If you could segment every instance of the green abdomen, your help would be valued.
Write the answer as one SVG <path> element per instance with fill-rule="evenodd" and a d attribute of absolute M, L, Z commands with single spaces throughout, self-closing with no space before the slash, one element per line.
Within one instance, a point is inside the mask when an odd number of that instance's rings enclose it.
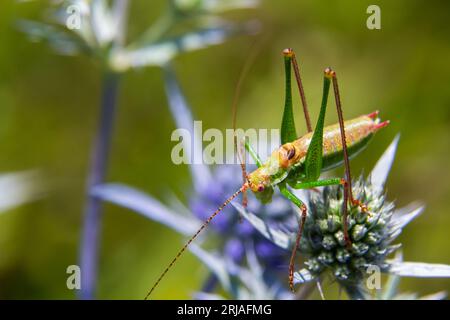
<path fill-rule="evenodd" d="M 357 118 L 350 120 L 344 122 L 348 154 L 349 154 L 349 158 L 352 158 L 361 152 L 365 148 L 375 132 L 374 127 L 374 121 L 367 116 L 362 116 Z M 322 171 L 333 169 L 343 164 L 344 160 L 343 155 L 343 147 L 339 124 L 324 127 L 323 138 L 323 156 Z M 304 170 L 304 163 L 306 155 L 312 135 L 312 133 L 309 133 L 294 142 L 304 155 L 296 165 L 291 170 L 290 177 L 295 180 L 302 177 Z"/>
<path fill-rule="evenodd" d="M 354 157 L 366 147 L 373 135 L 374 121 L 370 118 L 366 116 L 362 116 L 345 122 L 344 123 L 348 154 L 350 158 Z M 343 156 L 343 147 L 341 134 L 339 125 L 331 125 L 333 126 L 326 127 L 323 134 L 323 171 L 331 169 L 341 165 L 344 161 Z"/>
<path fill-rule="evenodd" d="M 339 166 L 343 164 L 344 160 L 342 148 L 340 151 L 334 152 L 324 155 L 323 160 L 323 166 L 322 171 L 330 170 Z M 353 144 L 347 148 L 349 157 L 351 159 L 365 149 L 365 148 L 372 137 L 374 133 L 372 133 L 367 136 L 361 140 Z"/>

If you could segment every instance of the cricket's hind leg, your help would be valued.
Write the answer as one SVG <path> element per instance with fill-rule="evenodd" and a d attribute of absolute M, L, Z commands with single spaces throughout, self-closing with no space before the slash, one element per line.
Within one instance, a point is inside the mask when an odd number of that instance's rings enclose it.
<path fill-rule="evenodd" d="M 348 233 L 348 223 L 347 219 L 348 213 L 348 202 L 355 206 L 359 206 L 362 212 L 368 213 L 368 207 L 359 200 L 354 198 L 353 193 L 352 186 L 351 173 L 345 133 L 344 122 L 342 107 L 338 83 L 335 71 L 327 67 L 326 73 L 332 80 L 337 111 L 338 116 L 342 142 L 345 171 L 344 198 L 344 200 L 342 212 L 343 212 L 344 234 L 346 240 L 347 246 L 351 246 L 351 242 Z"/>
<path fill-rule="evenodd" d="M 295 77 L 300 95 L 307 131 L 311 133 L 312 128 L 307 104 L 302 82 L 298 63 L 293 49 L 288 48 L 283 50 L 285 66 L 285 101 L 281 126 L 281 140 L 282 144 L 292 142 L 298 138 L 296 131 L 293 110 L 292 96 L 291 73 L 293 67 Z"/>
<path fill-rule="evenodd" d="M 307 208 L 305 204 L 286 187 L 286 185 L 280 185 L 279 189 L 282 194 L 289 200 L 295 204 L 301 211 L 301 218 L 298 230 L 295 244 L 292 251 L 290 260 L 289 269 L 289 284 L 291 291 L 294 291 L 294 287 L 293 280 L 294 276 L 295 260 L 296 254 L 300 247 L 300 242 L 302 237 L 305 224 L 307 216 Z M 343 179 L 339 178 L 333 178 L 329 179 L 321 180 L 310 182 L 298 183 L 293 186 L 294 189 L 309 189 L 319 187 L 332 185 L 343 184 Z"/>
<path fill-rule="evenodd" d="M 304 90 L 299 67 L 294 50 L 292 48 L 288 48 L 283 50 L 283 54 L 286 58 L 292 62 L 292 64 L 300 96 L 302 104 L 303 110 L 303 112 L 308 132 L 311 132 L 312 130 L 311 122 L 308 108 L 306 100 L 306 96 Z"/>

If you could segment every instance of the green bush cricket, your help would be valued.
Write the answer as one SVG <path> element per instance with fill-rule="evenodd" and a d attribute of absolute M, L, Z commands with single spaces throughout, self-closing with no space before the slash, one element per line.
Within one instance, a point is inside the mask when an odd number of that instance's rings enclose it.
<path fill-rule="evenodd" d="M 249 174 L 246 173 L 245 164 L 241 162 L 244 180 L 243 185 L 222 204 L 203 224 L 179 251 L 159 277 L 144 299 L 147 299 L 174 264 L 192 242 L 222 210 L 226 206 L 241 193 L 243 194 L 243 204 L 246 205 L 246 192 L 249 188 L 262 203 L 270 202 L 276 186 L 283 196 L 296 205 L 301 211 L 301 215 L 295 245 L 292 251 L 289 267 L 289 286 L 293 292 L 293 277 L 296 253 L 298 249 L 307 215 L 307 209 L 305 205 L 290 189 L 310 189 L 330 185 L 343 185 L 344 191 L 344 198 L 342 212 L 345 240 L 348 246 L 351 244 L 347 229 L 348 204 L 359 206 L 362 212 L 369 213 L 370 209 L 352 196 L 351 176 L 349 159 L 360 153 L 368 144 L 375 132 L 388 125 L 389 121 L 379 122 L 378 111 L 349 120 L 344 121 L 338 83 L 336 73 L 330 68 L 325 68 L 322 101 L 319 116 L 313 132 L 298 65 L 294 51 L 290 49 L 283 50 L 285 66 L 285 102 L 281 128 L 281 146 L 273 152 L 264 163 L 248 143 L 244 143 L 246 148 L 255 161 L 258 168 Z M 296 131 L 293 111 L 291 82 L 291 76 L 293 68 L 300 95 L 308 133 L 298 139 Z M 332 84 L 339 121 L 337 124 L 324 127 L 329 91 Z M 342 165 L 345 169 L 345 178 L 338 178 L 320 179 L 320 173 Z"/>

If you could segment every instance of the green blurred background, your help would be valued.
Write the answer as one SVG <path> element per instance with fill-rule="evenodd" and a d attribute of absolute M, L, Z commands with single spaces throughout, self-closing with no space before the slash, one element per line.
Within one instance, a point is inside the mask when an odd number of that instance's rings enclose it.
<path fill-rule="evenodd" d="M 390 198 L 401 206 L 419 199 L 427 204 L 426 212 L 406 228 L 401 238 L 405 260 L 450 264 L 449 239 L 450 216 L 448 206 L 449 196 L 450 80 L 449 4 L 438 1 L 321 1 L 265 0 L 258 9 L 227 14 L 232 19 L 259 19 L 263 25 L 264 46 L 243 86 L 239 105 L 238 126 L 246 128 L 279 128 L 284 94 L 283 69 L 281 49 L 293 46 L 300 60 L 305 88 L 314 120 L 320 103 L 323 67 L 332 66 L 338 72 L 345 116 L 349 118 L 380 109 L 382 119 L 391 119 L 391 125 L 377 135 L 369 148 L 353 162 L 353 172 L 368 171 L 398 131 L 402 134 L 396 161 L 387 186 Z M 64 57 L 56 55 L 44 44 L 32 43 L 13 26 L 18 18 L 43 19 L 43 2 L 23 4 L 10 0 L 1 0 L 0 8 L 0 171 L 5 172 L 35 168 L 40 169 L 49 192 L 46 198 L 0 215 L 0 298 L 75 298 L 75 293 L 66 288 L 66 266 L 77 263 L 81 227 L 84 189 L 92 137 L 96 129 L 100 84 L 100 67 L 85 57 Z M 108 177 L 108 181 L 122 181 L 165 200 L 170 190 L 183 195 L 190 187 L 190 177 L 186 167 L 172 165 L 170 134 L 174 128 L 163 88 L 161 70 L 156 67 L 127 73 L 123 78 Z M 98 298 L 141 298 L 156 277 L 179 247 L 182 239 L 172 231 L 125 209 L 106 204 L 102 234 Z M 197 118 L 203 120 L 204 127 L 229 128 L 232 124 L 230 107 L 240 68 L 248 56 L 253 38 L 241 36 L 219 46 L 180 56 L 173 62 L 181 84 Z M 192 255 L 187 254 L 161 285 L 154 298 L 188 298 L 204 277 L 205 270 Z M 165 1 L 132 0 L 129 36 L 137 35 L 164 10 Z M 401 289 L 425 294 L 450 289 L 450 280 L 434 279 L 403 279 Z M 381 6 L 382 30 L 366 29 L 366 9 L 371 3 Z M 326 118 L 329 124 L 337 120 L 331 108 Z M 301 120 L 299 99 L 296 92 L 296 117 Z"/>

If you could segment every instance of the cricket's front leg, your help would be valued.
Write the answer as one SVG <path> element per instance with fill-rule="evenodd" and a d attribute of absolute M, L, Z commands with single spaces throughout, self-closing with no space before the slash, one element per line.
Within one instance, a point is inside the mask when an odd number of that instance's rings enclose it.
<path fill-rule="evenodd" d="M 289 286 L 292 292 L 294 292 L 294 285 L 293 283 L 296 253 L 299 247 L 307 214 L 307 210 L 306 205 L 287 188 L 285 184 L 280 184 L 279 189 L 283 196 L 295 204 L 301 211 L 301 221 L 299 225 L 298 231 L 295 244 L 292 251 L 290 260 L 289 269 Z M 259 167 L 263 164 L 259 156 L 256 152 L 246 140 L 245 145 L 246 149 Z"/>
<path fill-rule="evenodd" d="M 342 212 L 343 218 L 344 224 L 343 222 L 343 227 L 344 237 L 347 247 L 351 247 L 351 241 L 348 233 L 348 229 L 347 218 L 348 214 L 347 205 L 349 197 L 348 194 L 347 183 L 345 179 L 341 178 L 329 178 L 331 179 L 326 179 L 309 182 L 300 182 L 292 186 L 293 188 L 298 189 L 311 189 L 313 188 L 334 185 L 343 185 L 344 189 L 344 195 Z"/>
<path fill-rule="evenodd" d="M 298 230 L 295 244 L 292 250 L 289 267 L 289 286 L 292 292 L 294 292 L 294 285 L 293 281 L 294 277 L 295 261 L 296 253 L 299 248 L 306 219 L 307 215 L 307 208 L 305 204 L 287 188 L 285 184 L 281 184 L 283 185 L 279 185 L 279 189 L 282 194 L 289 200 L 295 204 L 301 211 L 301 220 Z"/>

